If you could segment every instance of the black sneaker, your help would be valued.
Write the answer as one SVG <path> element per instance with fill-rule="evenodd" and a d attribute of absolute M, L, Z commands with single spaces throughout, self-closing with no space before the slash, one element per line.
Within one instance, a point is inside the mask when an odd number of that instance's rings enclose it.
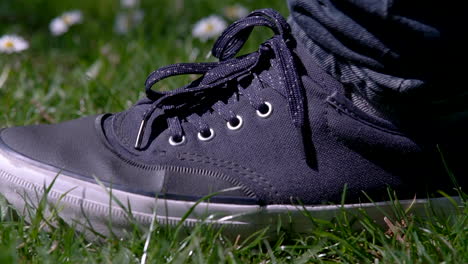
<path fill-rule="evenodd" d="M 312 216 L 331 218 L 341 207 L 330 205 L 340 203 L 345 185 L 347 194 L 345 208 L 367 208 L 372 216 L 378 211 L 365 195 L 377 201 L 386 201 L 388 187 L 395 190 L 403 205 L 413 203 L 415 208 L 428 202 L 427 194 L 440 189 L 451 190 L 452 185 L 444 171 L 435 147 L 417 144 L 391 122 L 365 114 L 350 102 L 342 85 L 315 65 L 307 51 L 296 43 L 284 18 L 271 9 L 257 10 L 228 27 L 216 42 L 212 52 L 221 61 L 214 63 L 197 63 L 177 64 L 161 68 L 151 73 L 146 82 L 146 97 L 125 112 L 87 117 L 55 125 L 38 125 L 5 129 L 0 132 L 0 192 L 19 209 L 25 206 L 25 195 L 34 200 L 56 178 L 48 195 L 50 201 L 59 201 L 64 207 L 60 214 L 65 220 L 83 219 L 83 212 L 98 229 L 106 226 L 110 211 L 115 226 L 125 226 L 127 219 L 123 210 L 115 202 L 110 209 L 109 191 L 101 185 L 112 187 L 112 194 L 125 205 L 130 204 L 135 219 L 143 224 L 151 222 L 155 209 L 157 221 L 175 225 L 197 201 L 210 194 L 218 193 L 199 203 L 184 223 L 188 225 L 201 221 L 205 214 L 211 215 L 210 221 L 234 231 L 264 227 L 275 223 L 279 218 L 292 219 L 292 226 L 298 231 L 309 228 L 301 210 L 308 210 Z M 267 26 L 275 32 L 274 36 L 261 45 L 258 51 L 239 57 L 235 57 L 255 26 Z M 150 88 L 159 81 L 168 77 L 183 74 L 202 74 L 200 78 L 186 86 L 170 92 L 158 92 Z M 434 198 L 434 206 L 445 206 L 448 199 Z M 384 209 L 389 203 L 379 202 Z"/>

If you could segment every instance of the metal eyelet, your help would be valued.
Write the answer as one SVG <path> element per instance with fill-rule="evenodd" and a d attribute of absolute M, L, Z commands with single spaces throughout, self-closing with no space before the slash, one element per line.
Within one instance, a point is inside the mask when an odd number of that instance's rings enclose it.
<path fill-rule="evenodd" d="M 182 136 L 180 141 L 175 141 L 172 135 L 170 138 L 169 136 L 169 141 L 168 139 L 170 145 L 175 146 L 181 145 L 181 144 L 185 143 L 186 139 L 186 137 L 184 136 Z"/>
<path fill-rule="evenodd" d="M 213 129 L 210 128 L 209 131 L 210 131 L 210 135 L 208 137 L 204 137 L 201 132 L 198 132 L 198 139 L 202 141 L 208 141 L 212 139 L 213 137 L 214 139 L 215 134 Z"/>
<path fill-rule="evenodd" d="M 270 116 L 272 112 L 273 109 L 271 104 L 268 102 L 266 101 L 262 104 L 265 105 L 268 107 L 268 110 L 263 113 L 261 111 L 257 110 L 256 111 L 256 112 L 259 117 L 266 118 Z"/>
<path fill-rule="evenodd" d="M 238 124 L 234 126 L 228 121 L 227 124 L 228 129 L 233 130 L 238 130 L 242 127 L 243 123 L 243 120 L 241 116 L 237 115 L 236 116 L 237 121 L 238 119 Z"/>

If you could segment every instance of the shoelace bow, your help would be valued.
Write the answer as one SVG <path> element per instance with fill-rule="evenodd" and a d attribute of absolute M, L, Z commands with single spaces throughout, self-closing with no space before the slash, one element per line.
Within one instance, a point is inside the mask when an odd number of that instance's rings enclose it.
<path fill-rule="evenodd" d="M 151 106 L 144 112 L 134 147 L 140 149 L 149 118 L 152 114 L 163 114 L 166 109 L 177 109 L 188 104 L 187 95 L 196 98 L 203 98 L 203 96 L 216 94 L 217 90 L 212 88 L 222 88 L 224 84 L 246 74 L 253 74 L 255 80 L 259 82 L 261 87 L 262 83 L 256 74 L 252 72 L 264 55 L 272 50 L 277 58 L 279 71 L 284 73 L 284 77 L 280 77 L 280 81 L 284 81 L 281 93 L 287 97 L 290 112 L 293 124 L 297 127 L 302 127 L 304 120 L 304 114 L 303 97 L 299 77 L 295 68 L 292 55 L 288 46 L 292 39 L 290 33 L 289 25 L 281 15 L 272 9 L 260 9 L 252 12 L 246 17 L 235 22 L 225 29 L 214 45 L 212 53 L 220 62 L 198 63 L 179 63 L 160 68 L 149 75 L 145 83 L 147 96 L 152 102 Z M 275 36 L 261 45 L 259 50 L 244 56 L 234 58 L 246 41 L 255 26 L 266 26 L 274 31 Z M 158 92 L 151 89 L 157 82 L 169 77 L 183 74 L 203 74 L 201 80 L 195 85 L 190 85 L 168 92 Z M 168 127 L 173 138 L 179 141 L 183 138 L 183 130 L 178 116 L 167 118 Z M 219 101 L 211 107 L 227 121 L 231 122 L 237 118 L 235 114 L 227 108 L 225 103 Z M 187 116 L 187 121 L 198 126 L 200 133 L 206 135 L 211 133 L 209 126 L 202 121 L 200 116 L 196 114 Z M 257 95 L 256 91 L 250 91 L 246 90 L 242 92 L 247 96 L 252 106 L 258 110 L 264 105 L 264 101 Z"/>

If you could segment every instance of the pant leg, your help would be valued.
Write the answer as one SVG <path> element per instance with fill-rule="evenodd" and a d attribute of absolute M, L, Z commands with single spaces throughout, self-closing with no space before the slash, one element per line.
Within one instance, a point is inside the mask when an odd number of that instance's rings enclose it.
<path fill-rule="evenodd" d="M 447 122 L 458 123 L 462 120 L 466 122 L 468 114 L 468 90 L 463 82 L 465 67 L 468 31 L 464 27 L 468 11 L 464 3 L 451 1 L 412 0 L 287 0 L 291 13 L 290 21 L 295 37 L 305 44 L 319 63 L 330 73 L 348 85 L 351 90 L 351 99 L 365 111 L 369 113 L 390 118 L 398 122 L 404 119 L 416 119 L 440 125 Z"/>

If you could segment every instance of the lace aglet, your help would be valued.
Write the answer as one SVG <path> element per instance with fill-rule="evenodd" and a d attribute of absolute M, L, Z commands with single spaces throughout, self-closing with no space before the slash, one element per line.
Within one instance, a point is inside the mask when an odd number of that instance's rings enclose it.
<path fill-rule="evenodd" d="M 144 118 L 141 122 L 137 136 L 134 148 L 136 149 L 140 149 L 142 140 L 143 139 L 144 129 L 146 124 L 146 120 Z"/>

